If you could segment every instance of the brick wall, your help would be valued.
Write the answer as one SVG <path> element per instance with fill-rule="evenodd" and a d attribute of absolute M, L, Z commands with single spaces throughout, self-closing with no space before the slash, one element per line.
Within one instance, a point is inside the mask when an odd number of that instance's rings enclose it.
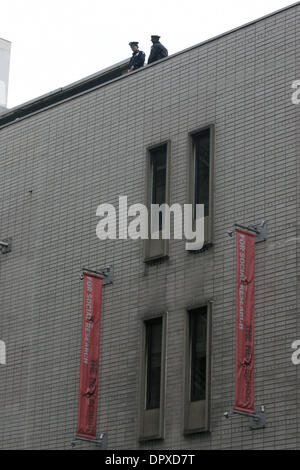
<path fill-rule="evenodd" d="M 0 339 L 6 342 L 8 365 L 0 367 L 0 448 L 69 449 L 76 429 L 83 285 L 79 278 L 81 267 L 99 268 L 108 264 L 114 264 L 114 283 L 104 288 L 101 331 L 98 430 L 107 433 L 109 449 L 155 448 L 160 449 L 251 449 L 299 448 L 300 368 L 291 363 L 291 343 L 300 337 L 300 322 L 297 307 L 297 241 L 297 156 L 299 152 L 299 108 L 291 103 L 291 83 L 300 77 L 300 6 L 288 9 L 105 85 L 95 90 L 0 129 L 0 238 L 13 237 L 13 251 L 0 257 Z M 188 133 L 211 123 L 215 124 L 214 213 L 214 246 L 204 253 L 190 254 L 184 250 L 184 241 L 170 241 L 170 260 L 154 265 L 143 264 L 142 241 L 100 241 L 96 236 L 96 206 L 105 202 L 117 205 L 119 195 L 128 195 L 128 204 L 145 203 L 146 147 L 167 140 L 171 140 L 171 203 L 188 203 L 189 173 Z M 256 269 L 255 350 L 255 382 L 256 404 L 265 404 L 268 424 L 264 430 L 249 431 L 247 419 L 238 416 L 226 421 L 222 414 L 233 406 L 234 376 L 235 244 L 226 234 L 235 220 L 248 225 L 262 219 L 267 222 L 268 241 L 257 246 Z M 183 436 L 184 321 L 187 307 L 207 300 L 213 301 L 211 433 Z M 138 414 L 140 391 L 141 326 L 144 314 L 168 311 L 166 383 L 165 440 L 138 444 Z"/>

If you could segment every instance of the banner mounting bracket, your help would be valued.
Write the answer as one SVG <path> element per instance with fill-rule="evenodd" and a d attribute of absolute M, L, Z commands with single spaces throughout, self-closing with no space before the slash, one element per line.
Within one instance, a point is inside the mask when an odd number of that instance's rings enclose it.
<path fill-rule="evenodd" d="M 250 225 L 247 226 L 236 222 L 235 221 L 233 225 L 235 228 L 239 228 L 256 234 L 255 244 L 263 242 L 267 240 L 266 225 L 265 220 L 259 221 L 254 224 Z M 228 236 L 232 237 L 234 232 L 233 231 L 229 231 L 227 232 Z"/>
<path fill-rule="evenodd" d="M 78 436 L 75 436 L 72 442 L 71 443 L 71 447 L 74 447 L 81 441 L 87 442 L 94 445 L 100 449 L 102 449 L 102 450 L 107 448 L 107 435 L 104 433 L 98 433 L 96 439 L 92 438 L 86 438 Z"/>
<path fill-rule="evenodd" d="M 261 429 L 265 428 L 266 424 L 266 419 L 265 408 L 262 404 L 262 406 L 255 407 L 255 411 L 254 413 L 250 413 L 239 411 L 234 409 L 224 413 L 224 417 L 227 419 L 234 415 L 239 415 L 250 418 L 249 419 L 249 425 L 250 429 L 254 430 Z"/>
<path fill-rule="evenodd" d="M 10 253 L 12 249 L 12 241 L 11 239 L 7 239 L 5 240 L 1 240 L 0 243 L 0 253 L 5 254 Z"/>
<path fill-rule="evenodd" d="M 103 285 L 112 284 L 113 280 L 113 273 L 114 275 L 113 269 L 113 265 L 109 265 L 107 266 L 93 270 L 85 267 L 81 268 L 81 270 L 80 279 L 83 280 L 83 273 L 85 272 L 99 275 L 99 276 L 103 277 Z"/>

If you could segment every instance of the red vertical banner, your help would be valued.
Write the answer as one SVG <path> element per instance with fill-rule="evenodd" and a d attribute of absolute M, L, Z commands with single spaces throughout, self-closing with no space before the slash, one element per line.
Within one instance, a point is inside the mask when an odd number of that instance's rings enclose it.
<path fill-rule="evenodd" d="M 84 279 L 83 308 L 82 324 L 81 347 L 80 376 L 79 392 L 78 415 L 76 436 L 92 439 L 96 439 L 97 406 L 98 394 L 99 351 L 100 341 L 100 323 L 102 296 L 102 278 L 96 275 L 84 272 Z"/>
<path fill-rule="evenodd" d="M 254 413 L 254 284 L 255 262 L 255 234 L 238 228 L 236 231 L 236 359 L 235 382 L 235 410 L 247 413 Z"/>

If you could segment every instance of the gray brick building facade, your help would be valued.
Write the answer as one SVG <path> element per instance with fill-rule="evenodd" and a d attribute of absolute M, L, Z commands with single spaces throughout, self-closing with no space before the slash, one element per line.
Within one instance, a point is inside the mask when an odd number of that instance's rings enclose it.
<path fill-rule="evenodd" d="M 291 361 L 293 341 L 300 339 L 299 276 L 300 142 L 300 107 L 292 103 L 292 83 L 300 77 L 300 2 L 287 8 L 129 74 L 109 75 L 107 71 L 95 75 L 92 80 L 68 87 L 0 115 L 0 240 L 12 238 L 12 252 L 0 255 L 0 339 L 6 344 L 6 365 L 0 365 L 0 449 L 70 449 L 76 427 L 78 396 L 83 285 L 79 273 L 84 265 L 93 269 L 112 264 L 114 268 L 114 282 L 104 287 L 101 323 L 98 430 L 106 434 L 108 449 L 300 449 L 300 365 L 296 366 Z M 186 204 L 189 199 L 190 175 L 190 134 L 209 125 L 214 126 L 212 245 L 202 252 L 192 254 L 185 251 L 185 241 L 170 240 L 168 257 L 155 263 L 145 263 L 142 240 L 98 240 L 96 209 L 101 202 L 118 206 L 118 195 L 128 196 L 128 204 L 146 203 L 147 148 L 169 141 L 170 153 L 170 203 Z M 266 429 L 250 430 L 248 420 L 240 415 L 224 420 L 224 412 L 233 407 L 235 359 L 235 241 L 226 235 L 235 221 L 249 224 L 265 219 L 267 226 L 267 241 L 257 245 L 255 271 L 255 403 L 266 407 Z M 187 309 L 207 303 L 211 306 L 209 431 L 184 434 L 186 346 L 185 335 Z M 140 433 L 144 319 L 162 313 L 165 319 L 165 342 L 162 435 L 160 439 L 140 440 Z M 76 448 L 93 448 L 92 444 L 81 442 Z"/>

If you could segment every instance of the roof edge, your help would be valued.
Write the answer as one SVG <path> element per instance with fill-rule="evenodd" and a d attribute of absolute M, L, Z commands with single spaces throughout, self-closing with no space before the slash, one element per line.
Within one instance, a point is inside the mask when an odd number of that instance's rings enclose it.
<path fill-rule="evenodd" d="M 124 77 L 124 71 L 126 70 L 129 59 L 127 59 L 77 81 L 65 86 L 52 91 L 12 108 L 8 109 L 0 114 L 0 128 L 15 121 L 30 115 L 36 112 L 49 107 L 86 92 Z M 228 35 L 248 27 L 276 15 L 294 8 L 300 5 L 299 1 L 270 13 L 232 29 L 177 52 L 161 60 L 133 72 L 130 76 L 148 69 L 150 67 L 154 66 L 197 48 L 227 36 Z"/>

